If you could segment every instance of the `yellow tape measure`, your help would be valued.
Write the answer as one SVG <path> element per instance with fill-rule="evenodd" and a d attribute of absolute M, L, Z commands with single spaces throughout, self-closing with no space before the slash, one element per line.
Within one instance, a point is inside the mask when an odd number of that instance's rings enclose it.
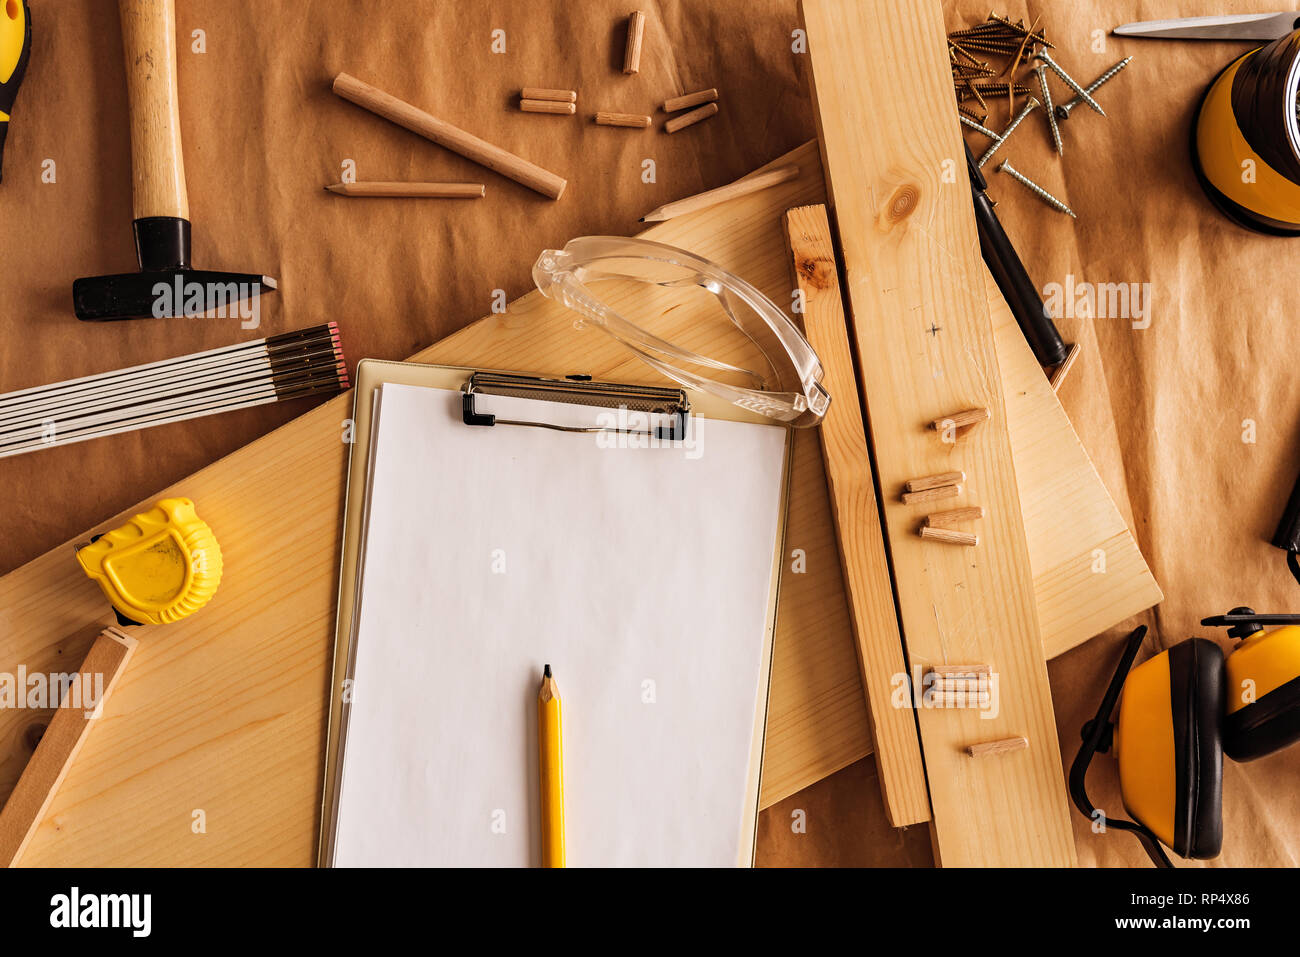
<path fill-rule="evenodd" d="M 193 501 L 185 498 L 172 498 L 161 501 L 120 528 L 95 537 L 91 543 L 78 547 L 77 558 L 88 576 L 99 584 L 123 624 L 166 624 L 183 618 L 202 608 L 216 592 L 223 569 L 221 550 L 210 527 L 196 513 Z"/>

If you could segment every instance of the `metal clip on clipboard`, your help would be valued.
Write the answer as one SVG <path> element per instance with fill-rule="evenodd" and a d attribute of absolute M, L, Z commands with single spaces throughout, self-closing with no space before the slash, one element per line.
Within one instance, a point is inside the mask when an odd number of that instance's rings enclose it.
<path fill-rule="evenodd" d="M 685 390 L 594 381 L 589 376 L 571 375 L 561 379 L 539 377 L 516 374 L 480 371 L 472 374 L 463 386 L 463 423 L 472 426 L 516 425 L 580 433 L 617 432 L 624 434 L 652 436 L 659 441 L 683 441 L 686 437 L 691 406 Z M 475 396 L 480 394 L 560 402 L 577 405 L 615 409 L 621 408 L 650 415 L 672 415 L 674 424 L 646 430 L 628 430 L 598 426 L 576 427 L 538 421 L 501 419 L 492 414 L 475 411 Z"/>

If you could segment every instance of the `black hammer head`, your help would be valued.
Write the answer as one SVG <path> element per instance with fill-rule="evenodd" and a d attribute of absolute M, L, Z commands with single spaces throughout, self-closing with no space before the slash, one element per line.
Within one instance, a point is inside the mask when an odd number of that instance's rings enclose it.
<path fill-rule="evenodd" d="M 190 267 L 190 222 L 174 217 L 149 217 L 135 220 L 134 225 L 139 272 L 77 279 L 73 284 L 74 309 L 79 320 L 88 321 L 171 317 L 254 318 L 250 307 L 262 293 L 276 290 L 276 281 L 266 275 L 196 270 Z"/>
<path fill-rule="evenodd" d="M 121 319 L 179 317 L 250 318 L 249 303 L 262 293 L 276 289 L 275 279 L 262 275 L 174 268 L 169 270 L 159 270 L 77 279 L 73 285 L 74 308 L 78 319 L 85 321 L 104 321 Z"/>

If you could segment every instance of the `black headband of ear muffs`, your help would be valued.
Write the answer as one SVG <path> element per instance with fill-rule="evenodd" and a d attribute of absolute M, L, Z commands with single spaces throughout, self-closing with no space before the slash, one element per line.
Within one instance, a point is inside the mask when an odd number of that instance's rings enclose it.
<path fill-rule="evenodd" d="M 1092 821 L 1097 810 L 1087 796 L 1085 780 L 1087 772 L 1095 753 L 1109 751 L 1114 727 L 1110 720 L 1123 688 L 1124 683 L 1147 632 L 1147 627 L 1143 625 L 1134 630 L 1128 638 L 1120 662 L 1094 719 L 1087 723 L 1082 730 L 1083 743 L 1070 769 L 1069 788 L 1072 800 L 1082 814 Z M 1154 833 L 1141 823 L 1105 815 L 1105 826 L 1133 832 L 1156 867 L 1170 868 L 1174 866 Z"/>

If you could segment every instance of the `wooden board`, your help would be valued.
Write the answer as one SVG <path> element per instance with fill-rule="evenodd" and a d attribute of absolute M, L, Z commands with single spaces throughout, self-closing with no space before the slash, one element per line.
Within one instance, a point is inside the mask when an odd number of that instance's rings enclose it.
<path fill-rule="evenodd" d="M 133 638 L 114 628 L 108 628 L 96 638 L 49 724 L 40 737 L 36 750 L 0 811 L 0 866 L 9 867 L 17 865 L 93 727 L 103 717 L 105 705 L 137 644 Z"/>
<path fill-rule="evenodd" d="M 828 484 L 863 686 L 867 693 L 876 759 L 886 812 L 896 827 L 930 820 L 929 800 L 914 708 L 897 706 L 893 676 L 907 673 L 870 454 L 857 393 L 857 383 L 836 263 L 836 252 L 825 205 L 791 208 L 784 219 L 796 286 L 803 294 L 802 327 L 824 366 L 823 384 L 834 398 L 818 430 Z"/>
<path fill-rule="evenodd" d="M 863 394 L 879 476 L 904 638 L 913 667 L 937 663 L 990 663 L 998 678 L 997 711 L 921 707 L 918 713 L 931 797 L 936 860 L 947 866 L 1072 865 L 1075 852 L 1001 382 L 968 184 L 943 180 L 962 154 L 939 0 L 803 0 L 824 167 L 840 236 Z M 963 496 L 946 507 L 981 504 L 988 514 L 979 523 L 979 545 L 972 548 L 925 541 L 917 533 L 926 509 L 900 502 L 906 480 L 955 469 L 966 472 Z M 982 406 L 993 416 L 956 442 L 946 443 L 927 424 L 944 415 Z M 1029 748 L 994 762 L 971 762 L 961 752 L 970 743 L 1018 735 L 1029 738 Z"/>
<path fill-rule="evenodd" d="M 1005 414 L 1011 441 L 1035 591 L 1039 625 L 1047 658 L 1051 659 L 1129 617 L 1158 604 L 1164 597 L 1117 506 L 1111 498 L 1042 370 L 987 267 L 983 274 L 1006 401 Z"/>
<path fill-rule="evenodd" d="M 114 713 L 88 742 L 25 857 L 26 863 L 130 865 L 199 864 L 301 865 L 314 862 L 327 700 L 350 397 L 338 398 L 100 525 L 111 529 L 167 493 L 194 496 L 222 543 L 228 569 L 219 593 L 204 613 L 163 631 L 139 629 L 140 647 L 115 697 Z M 766 807 L 871 753 L 870 731 L 844 593 L 817 433 L 796 434 L 787 539 L 787 574 L 782 576 L 761 801 Z M 780 217 L 787 208 L 826 201 L 816 143 L 810 142 L 768 165 L 799 165 L 799 179 L 652 228 L 642 235 L 692 249 L 740 273 L 779 302 L 789 302 L 791 282 Z M 58 670 L 59 661 L 80 660 L 110 616 L 98 588 L 81 574 L 64 544 L 0 579 L 0 669 Z M 534 293 L 419 354 L 422 360 L 565 373 L 580 368 L 604 377 L 652 382 L 654 377 L 596 331 L 573 329 L 572 316 Z M 26 730 L 48 720 L 48 714 L 0 710 L 0 797 L 7 795 L 31 755 Z M 734 339 L 712 327 L 695 329 L 684 312 L 657 326 L 669 336 L 709 346 L 724 360 Z M 1117 582 L 1112 571 L 1103 590 L 1097 576 L 1073 576 L 1073 591 L 1104 607 Z M 1032 390 L 1040 369 L 1004 366 L 1008 394 Z M 1092 473 L 1063 479 L 1084 499 L 1106 495 Z M 1074 628 L 1054 644 L 1062 646 L 1090 638 Z M 1039 516 L 1025 511 L 1030 543 Z M 1032 446 L 1056 441 L 1042 434 L 1026 440 Z M 346 346 L 349 319 L 340 316 Z M 1116 621 L 1132 613 L 1116 607 Z"/>

